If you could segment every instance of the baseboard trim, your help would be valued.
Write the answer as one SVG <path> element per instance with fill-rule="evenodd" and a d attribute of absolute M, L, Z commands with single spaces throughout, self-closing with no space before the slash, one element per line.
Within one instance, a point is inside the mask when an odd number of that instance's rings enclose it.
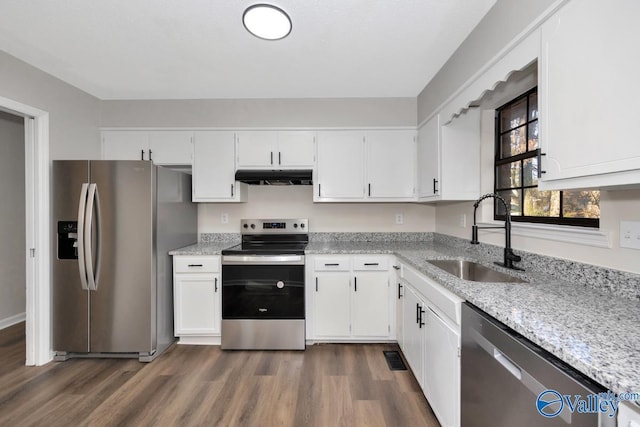
<path fill-rule="evenodd" d="M 183 345 L 221 345 L 221 336 L 180 336 L 179 339 L 178 344 Z"/>
<path fill-rule="evenodd" d="M 26 312 L 23 312 L 10 317 L 4 319 L 0 319 L 0 330 L 12 326 L 21 322 L 27 321 L 26 320 Z"/>

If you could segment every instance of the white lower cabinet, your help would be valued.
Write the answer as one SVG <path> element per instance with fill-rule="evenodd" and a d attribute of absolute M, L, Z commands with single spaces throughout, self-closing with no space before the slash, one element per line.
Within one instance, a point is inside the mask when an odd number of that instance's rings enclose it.
<path fill-rule="evenodd" d="M 329 255 L 325 256 L 310 256 L 307 261 L 309 282 L 307 298 L 307 339 L 325 341 L 338 341 L 389 340 L 395 338 L 395 329 L 392 325 L 394 319 L 392 315 L 395 302 L 390 291 L 390 285 L 393 274 L 390 270 L 390 256 L 373 255 L 369 256 L 363 255 L 346 256 L 340 255 Z"/>
<path fill-rule="evenodd" d="M 402 265 L 403 286 L 401 295 L 403 312 L 401 349 L 434 413 L 443 427 L 460 426 L 460 326 L 458 313 L 462 300 L 438 284 L 405 265 Z"/>
<path fill-rule="evenodd" d="M 199 344 L 219 344 L 221 311 L 221 293 L 220 256 L 174 256 L 174 335 L 180 338 L 180 343 Z"/>
<path fill-rule="evenodd" d="M 460 339 L 460 332 L 456 331 L 427 305 L 425 324 L 424 371 L 424 381 L 423 388 L 426 396 L 442 426 L 459 426 L 460 374 L 460 361 L 459 357 Z"/>
<path fill-rule="evenodd" d="M 346 338 L 350 336 L 350 282 L 351 278 L 349 273 L 339 272 L 318 272 L 315 277 L 314 310 L 314 330 L 316 337 L 323 338 L 335 337 Z"/>
<path fill-rule="evenodd" d="M 425 330 L 421 321 L 422 312 L 424 305 L 424 301 L 412 287 L 405 285 L 403 300 L 403 320 L 402 324 L 403 330 L 403 344 L 402 351 L 416 379 L 422 388 L 424 388 L 424 368 Z"/>

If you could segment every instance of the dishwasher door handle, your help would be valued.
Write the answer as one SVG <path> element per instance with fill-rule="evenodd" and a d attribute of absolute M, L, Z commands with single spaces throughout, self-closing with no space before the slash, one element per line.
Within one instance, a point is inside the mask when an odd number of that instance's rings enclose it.
<path fill-rule="evenodd" d="M 500 351 L 496 348 L 494 348 L 493 355 L 495 360 L 500 364 L 515 377 L 519 380 L 522 380 L 522 370 L 506 356 Z"/>

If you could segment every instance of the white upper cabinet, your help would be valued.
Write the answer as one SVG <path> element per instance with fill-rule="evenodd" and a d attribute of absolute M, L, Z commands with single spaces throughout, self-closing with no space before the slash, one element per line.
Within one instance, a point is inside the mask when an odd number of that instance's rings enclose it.
<path fill-rule="evenodd" d="M 419 129 L 418 138 L 418 184 L 420 201 L 461 200 L 474 200 L 480 196 L 480 117 L 481 113 L 479 109 L 472 108 L 445 124 L 440 123 L 440 116 L 436 115 L 428 121 Z"/>
<path fill-rule="evenodd" d="M 193 157 L 193 131 L 149 131 L 149 146 L 148 150 L 150 159 L 156 164 L 161 165 L 191 165 Z"/>
<path fill-rule="evenodd" d="M 118 131 L 102 131 L 102 159 L 107 160 L 150 160 L 159 165 L 191 165 L 193 156 L 192 140 L 193 136 L 193 131 Z"/>
<path fill-rule="evenodd" d="M 613 3 L 596 0 L 574 0 L 567 3 L 542 26 L 542 50 L 539 64 L 540 138 L 543 172 L 539 188 L 548 189 L 592 188 L 636 184 L 640 183 L 640 146 L 634 124 L 640 115 L 640 87 L 637 83 L 640 57 L 637 53 L 640 30 L 637 21 L 640 14 L 640 2 L 633 0 L 620 0 Z"/>
<path fill-rule="evenodd" d="M 147 131 L 102 131 L 102 160 L 149 160 L 147 152 L 149 143 L 149 136 Z"/>
<path fill-rule="evenodd" d="M 197 202 L 246 202 L 246 184 L 235 182 L 235 169 L 234 165 L 235 151 L 234 131 L 196 131 L 194 137 L 194 156 L 192 186 L 192 201 Z"/>
<path fill-rule="evenodd" d="M 255 131 L 238 131 L 236 137 L 238 150 L 237 163 L 238 169 L 275 169 L 312 168 L 314 164 L 315 131 L 293 131 L 257 130 Z"/>
<path fill-rule="evenodd" d="M 316 131 L 278 131 L 278 152 L 277 161 L 278 167 L 289 168 L 312 168 L 315 163 L 315 149 Z"/>
<path fill-rule="evenodd" d="M 343 131 L 318 131 L 317 160 L 316 176 L 314 178 L 314 201 L 415 201 L 415 130 L 374 130 L 368 131 L 347 130 Z"/>
<path fill-rule="evenodd" d="M 415 130 L 382 130 L 380 131 L 370 131 L 366 133 L 365 138 L 367 157 L 366 167 L 367 171 L 367 194 L 368 198 L 397 199 L 410 199 L 414 197 L 415 185 L 415 155 L 416 151 Z"/>
<path fill-rule="evenodd" d="M 440 132 L 439 115 L 435 115 L 420 128 L 418 132 L 417 157 L 418 157 L 418 198 L 432 197 L 436 196 L 437 187 L 440 180 L 440 155 L 439 151 L 440 143 Z"/>
<path fill-rule="evenodd" d="M 362 199 L 364 195 L 364 136 L 362 131 L 326 131 L 318 132 L 317 159 L 317 168 L 316 175 L 313 180 L 314 184 L 314 201 L 349 199 Z"/>

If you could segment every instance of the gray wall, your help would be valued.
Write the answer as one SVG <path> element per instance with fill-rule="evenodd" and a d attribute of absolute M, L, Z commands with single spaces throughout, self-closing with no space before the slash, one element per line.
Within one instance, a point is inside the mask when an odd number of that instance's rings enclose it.
<path fill-rule="evenodd" d="M 421 122 L 431 114 L 471 77 L 522 31 L 557 0 L 498 0 L 487 14 L 422 91 L 418 97 L 418 107 L 417 122 Z"/>
<path fill-rule="evenodd" d="M 50 113 L 50 155 L 52 159 L 67 159 L 98 158 L 100 154 L 99 133 L 98 129 L 100 106 L 100 101 L 96 98 L 0 50 L 0 96 L 46 111 Z"/>
<path fill-rule="evenodd" d="M 25 245 L 25 155 L 24 132 L 24 118 L 0 112 L 0 201 L 0 247 L 0 323 L 4 320 L 24 313 L 26 308 Z"/>
<path fill-rule="evenodd" d="M 313 98 L 311 99 L 221 99 L 199 100 L 131 100 L 127 101 L 115 100 L 107 100 L 102 102 L 101 126 L 106 127 L 338 127 L 361 126 L 416 126 L 416 98 Z"/>

